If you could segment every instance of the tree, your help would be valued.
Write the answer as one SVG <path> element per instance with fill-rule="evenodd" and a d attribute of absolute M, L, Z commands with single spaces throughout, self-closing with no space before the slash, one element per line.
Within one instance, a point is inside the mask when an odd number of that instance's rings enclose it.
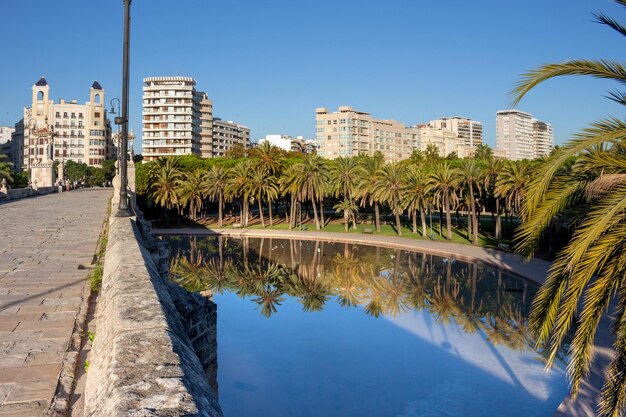
<path fill-rule="evenodd" d="M 427 180 L 428 188 L 428 192 L 435 192 L 435 197 L 440 203 L 440 207 L 443 207 L 446 213 L 447 236 L 447 240 L 452 240 L 451 221 L 451 216 L 450 212 L 451 208 L 451 204 L 454 197 L 457 181 L 454 170 L 450 166 L 449 162 L 442 162 L 434 167 Z"/>
<path fill-rule="evenodd" d="M 332 161 L 330 168 L 331 178 L 331 187 L 336 197 L 342 196 L 350 202 L 350 204 L 354 205 L 354 195 L 360 180 L 363 176 L 363 168 L 356 157 L 348 158 L 341 157 Z M 353 228 L 356 229 L 356 221 L 355 216 L 352 216 L 352 220 Z"/>
<path fill-rule="evenodd" d="M 347 199 L 344 199 L 333 207 L 338 214 L 343 211 L 344 217 L 344 226 L 346 233 L 349 229 L 349 224 L 350 220 L 355 214 L 358 210 L 358 206 L 351 202 Z"/>
<path fill-rule="evenodd" d="M 477 160 L 485 161 L 492 160 L 493 158 L 493 151 L 488 145 L 484 144 L 479 144 L 476 148 L 474 152 L 474 159 Z"/>
<path fill-rule="evenodd" d="M 548 364 L 552 364 L 572 323 L 580 311 L 574 336 L 569 349 L 570 363 L 568 367 L 573 397 L 577 395 L 582 378 L 589 373 L 596 330 L 602 314 L 614 299 L 613 325 L 615 356 L 606 373 L 598 414 L 602 416 L 622 416 L 626 403 L 626 174 L 626 155 L 623 150 L 626 133 L 626 122 L 615 118 L 607 118 L 594 123 L 582 131 L 538 168 L 527 188 L 521 211 L 522 224 L 516 238 L 518 251 L 529 256 L 535 253 L 544 233 L 556 216 L 568 208 L 579 204 L 586 199 L 592 202 L 581 220 L 576 224 L 572 239 L 558 255 L 544 284 L 535 298 L 530 318 L 530 326 L 541 346 L 547 346 L 550 353 Z M 549 79 L 560 76 L 581 75 L 626 82 L 626 69 L 621 63 L 605 60 L 571 60 L 558 64 L 545 64 L 525 74 L 514 90 L 514 104 L 519 102 L 532 88 Z M 601 168 L 599 177 L 593 182 L 573 181 L 561 173 L 571 157 L 592 152 L 597 145 L 604 145 L 611 150 L 595 161 L 596 168 Z M 622 35 L 626 35 L 626 27 L 615 20 L 602 14 L 595 14 L 597 21 L 612 28 Z M 626 106 L 626 92 L 612 91 L 609 98 Z M 626 1 L 618 0 L 619 4 L 626 7 Z M 582 297 L 582 311 L 577 307 Z"/>
<path fill-rule="evenodd" d="M 189 211 L 191 219 L 195 221 L 197 212 L 203 209 L 203 201 L 207 194 L 208 183 L 207 178 L 207 172 L 199 168 L 197 168 L 192 171 L 184 175 L 184 179 L 181 183 L 179 190 L 179 196 L 182 207 L 183 206 L 189 205 Z"/>
<path fill-rule="evenodd" d="M 102 167 L 104 176 L 106 181 L 107 181 L 111 182 L 115 176 L 116 171 L 115 164 L 117 162 L 113 159 L 108 159 L 104 161 L 103 160 Z"/>
<path fill-rule="evenodd" d="M 501 215 L 500 204 L 501 198 L 496 195 L 495 189 L 497 181 L 502 169 L 502 160 L 493 158 L 486 160 L 482 175 L 485 194 L 493 197 L 495 204 L 494 231 L 496 240 L 500 240 L 501 228 Z"/>
<path fill-rule="evenodd" d="M 206 177 L 206 194 L 212 201 L 216 201 L 218 204 L 218 224 L 221 229 L 223 226 L 223 211 L 226 193 L 229 181 L 230 171 L 222 166 L 214 165 L 208 170 Z"/>
<path fill-rule="evenodd" d="M 530 178 L 531 166 L 529 160 L 522 160 L 520 161 L 506 161 L 503 166 L 499 176 L 496 182 L 495 194 L 496 198 L 502 198 L 505 203 L 505 216 L 508 211 L 512 214 L 519 215 L 524 198 L 526 194 L 526 186 Z"/>
<path fill-rule="evenodd" d="M 417 233 L 416 216 L 417 218 L 416 211 L 420 212 L 422 235 L 425 239 L 427 237 L 426 218 L 425 210 L 428 205 L 428 196 L 427 187 L 428 189 L 427 176 L 425 170 L 414 165 L 409 166 L 404 187 L 402 191 L 403 199 L 408 209 L 412 211 L 413 223 L 413 233 Z"/>
<path fill-rule="evenodd" d="M 474 192 L 477 189 L 480 176 L 480 170 L 474 159 L 464 159 L 462 162 L 460 167 L 457 172 L 459 176 L 459 183 L 467 186 L 469 191 L 469 207 L 471 215 L 472 227 L 468 224 L 468 235 L 471 235 L 473 245 L 478 245 L 478 223 L 479 219 L 476 210 L 476 198 Z M 473 229 L 471 233 L 469 233 L 470 229 Z"/>
<path fill-rule="evenodd" d="M 8 159 L 6 155 L 2 154 L 0 154 L 0 181 L 1 183 L 4 178 L 7 182 L 12 182 L 13 180 L 12 169 L 11 169 L 13 165 L 11 162 L 6 162 L 3 160 Z"/>
<path fill-rule="evenodd" d="M 361 177 L 358 182 L 357 187 L 357 193 L 361 206 L 362 206 L 366 203 L 374 207 L 375 215 L 375 223 L 376 231 L 380 233 L 380 206 L 379 202 L 375 197 L 375 190 L 376 184 L 379 179 L 378 172 L 384 164 L 384 160 L 382 156 L 378 157 L 371 157 L 367 156 L 363 157 L 362 164 L 363 169 L 360 171 Z"/>
<path fill-rule="evenodd" d="M 278 185 L 275 177 L 269 174 L 270 173 L 266 169 L 259 166 L 253 170 L 250 176 L 250 184 L 251 194 L 256 200 L 257 198 L 259 213 L 262 226 L 265 227 L 265 224 L 263 212 L 263 205 L 262 205 L 264 198 L 268 203 L 270 214 L 270 220 L 271 218 L 271 202 L 278 196 Z"/>
<path fill-rule="evenodd" d="M 316 206 L 315 202 L 319 200 L 320 196 L 323 196 L 330 180 L 330 176 L 327 168 L 322 158 L 316 155 L 310 154 L 298 165 L 296 182 L 301 184 L 300 195 L 302 201 L 310 200 L 312 203 L 316 228 L 318 231 L 320 228 L 320 223 L 318 219 Z"/>
<path fill-rule="evenodd" d="M 283 153 L 280 148 L 279 148 L 267 141 L 262 141 L 257 147 L 252 149 L 249 153 L 252 158 L 256 160 L 256 165 L 267 171 L 269 175 L 275 176 L 279 174 L 281 170 L 284 157 Z"/>
<path fill-rule="evenodd" d="M 378 172 L 378 180 L 374 188 L 374 193 L 378 199 L 386 202 L 391 205 L 394 216 L 395 215 L 397 233 L 400 237 L 402 234 L 400 216 L 402 212 L 402 192 L 405 187 L 406 168 L 403 164 L 395 163 L 390 163 L 384 165 Z"/>
<path fill-rule="evenodd" d="M 250 175 L 253 169 L 253 162 L 249 159 L 245 159 L 238 162 L 231 170 L 231 174 L 228 180 L 228 185 L 227 189 L 230 197 L 241 199 L 241 223 L 245 228 L 248 224 L 249 206 L 250 198 L 252 194 L 252 191 L 250 183 Z"/>
<path fill-rule="evenodd" d="M 166 218 L 167 224 L 169 227 L 169 211 L 174 207 L 179 205 L 179 189 L 182 179 L 182 173 L 179 168 L 179 164 L 177 158 L 173 157 L 160 158 L 152 168 L 151 175 L 152 180 L 151 187 L 151 197 L 154 202 L 162 207 L 166 210 Z"/>

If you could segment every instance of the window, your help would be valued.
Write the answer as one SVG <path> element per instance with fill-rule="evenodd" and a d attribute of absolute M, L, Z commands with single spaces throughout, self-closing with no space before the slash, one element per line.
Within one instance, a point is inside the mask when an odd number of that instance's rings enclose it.
<path fill-rule="evenodd" d="M 60 112 L 56 112 L 56 113 L 55 117 L 60 118 L 61 116 L 60 117 Z"/>
<path fill-rule="evenodd" d="M 95 112 L 94 118 L 95 117 L 96 118 L 100 118 L 100 112 Z"/>
<path fill-rule="evenodd" d="M 67 118 L 68 117 L 68 113 L 66 112 L 64 112 L 63 115 L 64 118 Z"/>

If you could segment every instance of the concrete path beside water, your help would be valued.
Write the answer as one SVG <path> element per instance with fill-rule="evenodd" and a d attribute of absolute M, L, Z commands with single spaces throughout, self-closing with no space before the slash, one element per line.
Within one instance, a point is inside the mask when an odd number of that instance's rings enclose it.
<path fill-rule="evenodd" d="M 87 189 L 16 200 L 0 204 L 0 416 L 41 416 L 47 413 L 56 390 L 63 364 L 83 297 L 89 270 L 92 262 L 112 191 L 108 189 Z"/>

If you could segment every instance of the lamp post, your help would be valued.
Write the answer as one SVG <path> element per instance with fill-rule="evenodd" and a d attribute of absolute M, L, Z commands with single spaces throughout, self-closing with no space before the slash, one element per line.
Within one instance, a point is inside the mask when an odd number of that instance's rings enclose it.
<path fill-rule="evenodd" d="M 120 150 L 121 146 L 121 137 L 119 125 L 116 134 L 116 141 L 115 145 L 116 149 L 118 163 L 116 169 L 116 173 L 119 174 L 121 160 L 120 156 L 121 154 Z M 114 97 L 116 98 L 111 99 L 110 103 L 111 105 L 110 114 L 115 116 L 118 114 L 115 110 L 116 106 L 115 107 L 115 102 L 117 102 L 117 108 L 120 113 L 120 101 L 118 97 Z"/>
<path fill-rule="evenodd" d="M 131 216 L 128 199 L 127 186 L 128 183 L 127 178 L 127 155 L 128 133 L 128 118 L 129 82 L 129 49 L 130 27 L 130 10 L 131 0 L 123 0 L 124 6 L 124 29 L 123 52 L 123 76 L 121 117 L 115 117 L 115 124 L 122 124 L 121 150 L 120 165 L 120 178 L 121 182 L 120 189 L 120 199 L 118 208 L 117 217 L 127 217 Z"/>
<path fill-rule="evenodd" d="M 32 117 L 29 117 L 26 122 L 28 127 L 28 161 L 27 165 L 29 172 L 29 179 L 32 180 L 31 175 L 32 170 L 31 169 L 31 157 L 32 159 L 31 150 L 31 145 L 32 141 L 31 132 L 31 122 L 35 122 L 33 124 L 33 128 L 36 128 L 36 119 Z M 35 145 L 35 150 L 36 148 L 36 143 Z"/>

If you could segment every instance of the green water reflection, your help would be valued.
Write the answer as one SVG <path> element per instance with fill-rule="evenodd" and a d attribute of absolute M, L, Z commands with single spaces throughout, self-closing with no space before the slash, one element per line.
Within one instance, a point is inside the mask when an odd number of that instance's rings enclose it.
<path fill-rule="evenodd" d="M 267 318 L 280 313 L 281 305 L 288 296 L 298 300 L 305 312 L 321 311 L 330 302 L 336 302 L 347 308 L 361 307 L 365 314 L 377 317 L 383 315 L 392 317 L 410 310 L 427 310 L 439 323 L 446 324 L 453 322 L 467 333 L 483 332 L 493 345 L 504 345 L 517 351 L 535 347 L 529 331 L 527 319 L 532 301 L 537 289 L 526 281 L 492 268 L 422 253 L 352 244 L 265 238 L 194 237 L 168 238 L 171 248 L 170 277 L 190 291 L 207 291 L 213 294 L 229 291 L 256 304 L 258 312 Z"/>

